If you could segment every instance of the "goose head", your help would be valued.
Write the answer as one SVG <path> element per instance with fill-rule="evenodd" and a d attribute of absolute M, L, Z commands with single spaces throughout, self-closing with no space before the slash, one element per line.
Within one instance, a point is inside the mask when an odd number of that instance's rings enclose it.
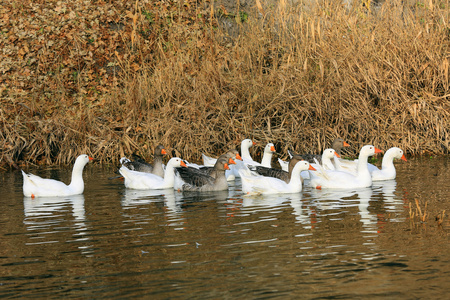
<path fill-rule="evenodd" d="M 327 148 L 329 149 L 325 149 L 323 153 L 323 157 L 329 159 L 333 158 L 335 156 L 339 158 L 340 158 L 340 155 L 334 150 L 336 149 Z"/>
<path fill-rule="evenodd" d="M 217 161 L 216 168 L 221 171 L 225 170 L 229 170 L 229 164 L 235 164 L 234 160 L 232 158 L 220 157 Z"/>
<path fill-rule="evenodd" d="M 350 145 L 341 138 L 337 138 L 333 141 L 332 146 L 332 148 L 335 149 L 339 155 L 343 147 L 349 147 Z"/>
<path fill-rule="evenodd" d="M 295 165 L 293 171 L 292 169 L 292 173 L 299 173 L 302 171 L 310 170 L 312 171 L 316 171 L 316 169 L 312 166 L 309 163 L 309 162 L 303 160 L 299 160 Z"/>
<path fill-rule="evenodd" d="M 230 157 L 238 160 L 242 160 L 242 158 L 239 153 L 236 149 L 231 149 L 225 153 L 229 156 L 227 157 Z"/>
<path fill-rule="evenodd" d="M 159 156 L 166 155 L 167 153 L 164 146 L 160 144 L 161 145 L 158 145 L 155 149 L 154 154 L 155 156 Z"/>
<path fill-rule="evenodd" d="M 393 152 L 393 157 L 399 159 L 403 159 L 401 160 L 407 161 L 407 160 L 404 154 L 403 150 L 397 147 L 393 147 L 387 151 L 385 155 L 389 154 L 387 153 L 389 152 Z"/>
<path fill-rule="evenodd" d="M 382 151 L 381 150 L 377 148 L 372 145 L 366 145 L 361 148 L 360 155 L 368 156 L 372 156 L 376 154 L 377 153 L 382 153 Z"/>
<path fill-rule="evenodd" d="M 89 162 L 93 160 L 93 158 L 85 154 L 83 154 L 78 156 L 75 162 L 75 165 L 80 165 L 84 166 L 85 165 Z"/>
<path fill-rule="evenodd" d="M 276 152 L 275 148 L 273 143 L 269 143 L 265 146 L 264 153 L 271 154 L 275 152 Z"/>
<path fill-rule="evenodd" d="M 174 157 L 170 159 L 167 164 L 167 167 L 174 167 L 172 168 L 181 167 L 187 167 L 186 163 L 180 158 L 176 157 Z"/>
<path fill-rule="evenodd" d="M 248 149 L 253 146 L 257 144 L 250 139 L 244 139 L 241 143 L 241 148 L 245 148 Z"/>

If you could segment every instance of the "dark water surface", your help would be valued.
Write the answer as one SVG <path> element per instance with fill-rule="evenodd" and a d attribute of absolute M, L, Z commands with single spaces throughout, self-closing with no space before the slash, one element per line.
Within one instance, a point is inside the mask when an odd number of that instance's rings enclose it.
<path fill-rule="evenodd" d="M 113 168 L 88 165 L 85 170 L 86 187 L 84 195 L 71 197 L 32 199 L 22 197 L 22 175 L 17 171 L 0 173 L 0 298 L 44 298 L 49 299 L 76 298 L 229 299 L 261 299 L 266 298 L 289 299 L 450 299 L 450 264 L 449 221 L 447 216 L 439 227 L 435 216 L 445 210 L 450 213 L 450 158 L 411 159 L 407 162 L 397 161 L 397 180 L 375 184 L 372 188 L 356 191 L 330 192 L 305 188 L 301 194 L 251 197 L 241 195 L 239 180 L 231 184 L 229 192 L 198 195 L 185 195 L 172 191 L 155 192 L 126 190 L 122 182 L 107 180 L 113 174 Z M 70 181 L 70 169 L 29 170 L 41 176 Z M 416 211 L 415 199 L 427 215 L 423 224 L 409 214 Z"/>

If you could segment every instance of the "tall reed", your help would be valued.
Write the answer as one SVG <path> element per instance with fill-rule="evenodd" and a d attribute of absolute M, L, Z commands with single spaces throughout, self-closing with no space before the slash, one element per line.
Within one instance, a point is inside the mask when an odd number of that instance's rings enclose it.
<path fill-rule="evenodd" d="M 119 21 L 107 21 L 125 29 L 110 33 L 116 44 L 114 52 L 93 53 L 91 65 L 82 49 L 90 44 L 81 42 L 84 32 L 68 46 L 61 45 L 61 57 L 54 57 L 48 66 L 60 64 L 68 57 L 80 58 L 79 62 L 88 64 L 89 68 L 73 64 L 77 73 L 59 73 L 41 80 L 50 80 L 57 88 L 43 91 L 32 88 L 19 96 L 2 89 L 1 127 L 2 161 L 11 164 L 16 161 L 51 163 L 67 163 L 81 152 L 89 153 L 103 162 L 116 162 L 120 156 L 136 152 L 149 159 L 154 145 L 162 143 L 175 154 L 191 161 L 198 161 L 202 152 L 211 155 L 218 155 L 230 147 L 238 147 L 240 140 L 252 137 L 260 146 L 252 150 L 257 158 L 266 142 L 274 142 L 278 152 L 284 155 L 288 148 L 300 152 L 319 152 L 329 145 L 334 137 L 340 136 L 352 145 L 348 155 L 355 155 L 363 144 L 372 143 L 383 150 L 396 145 L 412 155 L 427 154 L 448 154 L 450 121 L 449 59 L 449 19 L 447 2 L 437 2 L 425 7 L 406 5 L 399 1 L 388 1 L 376 9 L 350 8 L 332 1 L 321 1 L 309 6 L 281 1 L 275 6 L 258 0 L 256 10 L 227 12 L 210 1 L 161 2 L 161 6 L 137 1 L 115 16 Z M 90 30 L 89 36 L 101 36 L 100 32 Z M 225 30 L 223 24 L 231 24 L 235 30 Z"/>

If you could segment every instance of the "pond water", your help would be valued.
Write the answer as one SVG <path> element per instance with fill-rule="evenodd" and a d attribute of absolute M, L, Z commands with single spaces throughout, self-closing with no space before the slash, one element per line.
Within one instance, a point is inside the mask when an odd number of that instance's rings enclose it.
<path fill-rule="evenodd" d="M 231 183 L 229 192 L 188 195 L 172 191 L 155 192 L 127 190 L 121 181 L 107 179 L 115 174 L 113 167 L 88 164 L 84 172 L 85 194 L 73 197 L 32 199 L 23 197 L 20 171 L 0 172 L 0 298 L 75 298 L 238 299 L 276 298 L 281 299 L 365 299 L 369 298 L 412 299 L 447 299 L 450 295 L 450 255 L 449 232 L 450 158 L 442 158 L 414 159 L 396 162 L 397 179 L 376 184 L 371 188 L 356 191 L 334 192 L 306 188 L 299 194 L 248 197 L 242 195 L 239 179 Z M 71 169 L 29 170 L 38 175 L 69 181 Z M 444 211 L 448 214 L 439 223 L 436 216 Z M 422 224 L 417 206 L 426 215 Z"/>

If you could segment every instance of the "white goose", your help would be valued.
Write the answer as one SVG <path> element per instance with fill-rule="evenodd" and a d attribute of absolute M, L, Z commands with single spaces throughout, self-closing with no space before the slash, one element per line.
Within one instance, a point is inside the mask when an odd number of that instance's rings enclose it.
<path fill-rule="evenodd" d="M 73 166 L 71 182 L 69 185 L 64 184 L 63 182 L 51 179 L 45 179 L 33 174 L 26 174 L 22 169 L 23 181 L 23 194 L 27 197 L 54 197 L 76 195 L 82 194 L 84 191 L 84 183 L 82 175 L 84 167 L 89 161 L 94 159 L 83 153 L 82 155 L 78 156 Z"/>
<path fill-rule="evenodd" d="M 153 164 L 150 164 L 137 155 L 134 155 L 133 161 L 123 156 L 120 160 L 120 163 L 128 168 L 128 169 L 141 172 L 150 173 L 163 177 L 164 176 L 164 172 L 163 155 L 167 154 L 164 145 L 158 145 L 154 151 L 154 159 Z"/>
<path fill-rule="evenodd" d="M 406 157 L 401 149 L 397 147 L 392 147 L 386 151 L 383 157 L 382 162 L 382 166 L 381 170 L 376 167 L 373 169 L 369 167 L 369 171 L 371 172 L 372 177 L 372 181 L 378 181 L 394 179 L 396 178 L 396 170 L 393 161 L 395 158 L 400 159 L 407 161 Z"/>
<path fill-rule="evenodd" d="M 271 161 L 273 155 L 276 151 L 273 143 L 269 143 L 265 146 L 261 163 L 254 161 L 249 153 L 249 149 L 251 145 L 255 145 L 255 143 L 248 139 L 242 141 L 241 146 L 241 153 L 242 163 L 237 162 L 236 166 L 232 166 L 238 171 L 236 173 L 241 169 L 245 169 L 247 165 L 258 166 L 262 166 L 267 168 L 271 168 Z M 238 173 L 234 175 L 239 176 Z"/>
<path fill-rule="evenodd" d="M 124 183 L 127 188 L 144 190 L 149 189 L 166 189 L 174 187 L 174 179 L 175 177 L 174 168 L 179 167 L 186 167 L 186 165 L 181 159 L 177 157 L 173 157 L 168 161 L 165 171 L 164 178 L 150 173 L 146 173 L 135 171 L 129 170 L 127 167 L 123 166 L 119 169 L 120 174 L 124 177 Z"/>
<path fill-rule="evenodd" d="M 250 139 L 244 139 L 241 143 L 241 150 L 240 148 L 241 154 L 241 161 L 237 160 L 235 165 L 231 168 L 232 173 L 235 177 L 239 177 L 240 176 L 239 171 L 241 169 L 247 169 L 246 165 L 249 164 L 260 164 L 256 162 L 252 159 L 252 158 L 249 151 L 249 148 L 257 144 Z"/>
<path fill-rule="evenodd" d="M 300 175 L 301 171 L 308 170 L 315 170 L 308 162 L 304 161 L 298 161 L 291 173 L 291 178 L 288 184 L 283 180 L 277 178 L 255 175 L 248 170 L 239 170 L 241 176 L 242 184 L 242 191 L 248 194 L 265 194 L 288 193 L 299 193 L 302 189 L 302 184 Z"/>
<path fill-rule="evenodd" d="M 265 146 L 264 150 L 262 160 L 260 165 L 264 167 L 271 168 L 271 164 L 273 153 L 277 152 L 276 151 L 273 143 L 269 143 Z"/>
<path fill-rule="evenodd" d="M 333 158 L 340 158 L 340 156 L 335 149 L 329 148 L 324 150 L 322 155 L 321 166 L 326 170 L 335 170 L 335 167 L 331 160 Z M 315 164 L 313 164 L 313 167 L 315 167 Z"/>
<path fill-rule="evenodd" d="M 358 161 L 357 171 L 357 175 L 337 170 L 324 170 L 321 166 L 318 170 L 318 172 L 311 172 L 311 179 L 310 183 L 312 187 L 317 188 L 347 189 L 362 188 L 372 186 L 372 178 L 367 165 L 368 157 L 372 156 L 376 153 L 380 153 L 382 151 L 371 145 L 366 145 L 361 148 Z"/>
<path fill-rule="evenodd" d="M 345 147 L 349 147 L 350 145 L 341 138 L 335 138 L 332 143 L 331 148 L 332 149 L 334 149 L 339 156 L 337 157 L 340 157 L 342 149 Z M 314 163 L 314 158 L 315 158 L 321 163 L 322 156 L 321 155 L 309 154 L 296 154 L 299 155 L 305 160 L 311 163 Z M 286 171 L 288 166 L 287 162 L 280 159 L 278 159 L 278 161 L 282 169 Z M 288 149 L 288 153 L 291 158 L 294 154 L 290 151 Z M 339 158 L 335 158 L 336 161 Z"/>
<path fill-rule="evenodd" d="M 322 155 L 321 158 L 321 163 L 319 163 L 316 159 L 316 163 L 312 163 L 311 165 L 316 169 L 320 169 L 321 166 L 324 170 L 335 170 L 335 166 L 333 164 L 331 160 L 333 158 L 339 158 L 340 156 L 335 149 L 331 148 L 329 148 L 324 150 Z M 300 173 L 303 179 L 310 179 L 310 175 L 308 171 L 304 171 Z M 314 157 L 313 160 L 315 159 Z"/>
<path fill-rule="evenodd" d="M 244 160 L 253 161 L 249 151 L 250 147 L 251 147 L 257 144 L 250 139 L 244 139 L 241 143 L 241 158 Z"/>

